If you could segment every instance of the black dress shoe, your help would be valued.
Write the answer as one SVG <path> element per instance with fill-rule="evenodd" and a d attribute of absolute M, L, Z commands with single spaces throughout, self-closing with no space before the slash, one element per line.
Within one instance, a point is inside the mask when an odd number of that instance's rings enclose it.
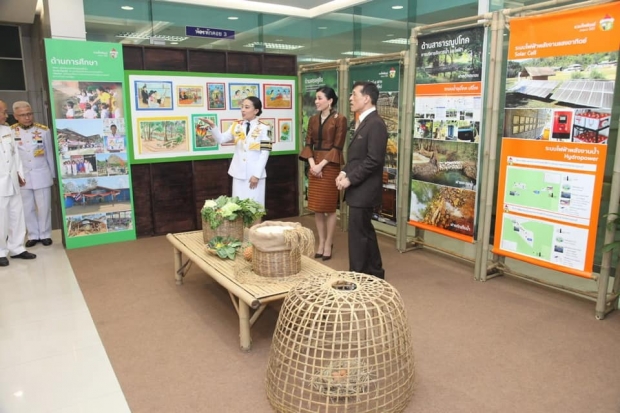
<path fill-rule="evenodd" d="M 323 257 L 323 254 L 317 253 L 314 255 L 314 258 L 319 258 Z"/>
<path fill-rule="evenodd" d="M 0 257 L 0 267 L 3 266 L 8 266 L 9 264 L 9 260 L 5 257 Z"/>
<path fill-rule="evenodd" d="M 38 239 L 32 239 L 34 240 L 29 240 L 25 243 L 25 247 L 30 248 L 35 246 L 40 240 Z"/>
<path fill-rule="evenodd" d="M 323 255 L 322 260 L 325 261 L 330 260 L 332 256 L 331 255 L 327 256 L 329 255 Z"/>
<path fill-rule="evenodd" d="M 44 246 L 48 246 L 52 245 L 53 242 L 51 238 L 48 238 L 41 240 L 41 242 Z"/>
<path fill-rule="evenodd" d="M 11 258 L 30 259 L 35 259 L 36 257 L 36 255 L 27 251 L 25 251 L 15 256 L 11 256 Z"/>

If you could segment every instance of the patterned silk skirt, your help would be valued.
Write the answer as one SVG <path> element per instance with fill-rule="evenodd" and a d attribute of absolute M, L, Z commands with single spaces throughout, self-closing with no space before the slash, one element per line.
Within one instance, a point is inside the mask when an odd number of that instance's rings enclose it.
<path fill-rule="evenodd" d="M 337 164 L 330 162 L 322 170 L 322 178 L 317 177 L 308 172 L 308 209 L 316 213 L 331 213 L 336 212 L 339 198 L 339 192 L 334 181 L 340 172 L 340 168 Z M 327 152 L 321 151 L 314 151 L 315 164 L 320 163 Z"/>

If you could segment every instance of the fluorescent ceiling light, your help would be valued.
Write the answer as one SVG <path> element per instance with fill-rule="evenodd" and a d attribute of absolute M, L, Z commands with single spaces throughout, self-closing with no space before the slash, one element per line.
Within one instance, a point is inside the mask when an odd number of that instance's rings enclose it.
<path fill-rule="evenodd" d="M 305 46 L 299 45 L 294 45 L 282 43 L 269 43 L 254 42 L 244 45 L 244 47 L 252 48 L 256 46 L 263 46 L 268 49 L 292 50 L 294 50 L 302 48 Z"/>
<path fill-rule="evenodd" d="M 334 59 L 319 58 L 309 57 L 298 57 L 297 61 L 299 62 L 312 63 L 321 63 L 332 62 L 336 60 Z"/>
<path fill-rule="evenodd" d="M 381 55 L 383 53 L 365 52 L 358 52 L 349 51 L 341 53 L 343 55 L 350 55 L 356 57 L 369 57 Z"/>
<path fill-rule="evenodd" d="M 232 16 L 228 17 L 228 20 L 238 20 L 239 18 L 235 16 Z"/>
<path fill-rule="evenodd" d="M 316 28 L 319 30 L 324 30 L 328 28 L 325 26 L 320 26 Z"/>
<path fill-rule="evenodd" d="M 143 34 L 134 32 L 127 32 L 123 33 L 118 33 L 115 37 L 119 38 L 134 39 L 151 39 L 163 40 L 173 42 L 180 42 L 184 41 L 188 39 L 188 37 L 177 36 L 159 35 L 151 35 L 147 33 Z"/>
<path fill-rule="evenodd" d="M 396 39 L 392 39 L 381 41 L 385 43 L 397 44 L 401 44 L 405 45 L 409 43 L 409 39 L 403 38 L 394 38 Z"/>
<path fill-rule="evenodd" d="M 165 1 L 172 2 L 227 9 L 247 11 L 250 10 L 257 13 L 265 13 L 281 15 L 287 15 L 292 17 L 311 18 L 331 13 L 371 1 L 372 0 L 333 0 L 312 8 L 305 8 L 301 7 L 287 6 L 280 4 L 271 4 L 258 1 L 242 0 L 167 0 Z"/>
<path fill-rule="evenodd" d="M 403 9 L 404 6 L 397 5 L 395 6 L 390 7 L 395 10 L 398 10 Z"/>
<path fill-rule="evenodd" d="M 130 6 L 122 6 L 121 9 L 128 11 L 134 10 L 134 7 Z"/>

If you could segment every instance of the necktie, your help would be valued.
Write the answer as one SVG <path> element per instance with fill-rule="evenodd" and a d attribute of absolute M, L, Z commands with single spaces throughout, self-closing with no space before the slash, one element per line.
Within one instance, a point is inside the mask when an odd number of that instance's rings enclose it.
<path fill-rule="evenodd" d="M 250 127 L 250 122 L 246 122 L 246 132 L 245 130 L 246 137 L 249 133 Z"/>

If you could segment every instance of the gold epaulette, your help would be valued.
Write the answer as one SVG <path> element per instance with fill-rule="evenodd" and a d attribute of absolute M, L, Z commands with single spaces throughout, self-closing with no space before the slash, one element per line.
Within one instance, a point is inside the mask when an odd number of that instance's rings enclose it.
<path fill-rule="evenodd" d="M 39 128 L 44 130 L 48 130 L 49 129 L 46 125 L 40 124 L 35 122 L 33 125 Z"/>
<path fill-rule="evenodd" d="M 18 129 L 19 127 L 19 123 L 16 123 L 10 126 L 12 130 L 13 129 Z"/>

